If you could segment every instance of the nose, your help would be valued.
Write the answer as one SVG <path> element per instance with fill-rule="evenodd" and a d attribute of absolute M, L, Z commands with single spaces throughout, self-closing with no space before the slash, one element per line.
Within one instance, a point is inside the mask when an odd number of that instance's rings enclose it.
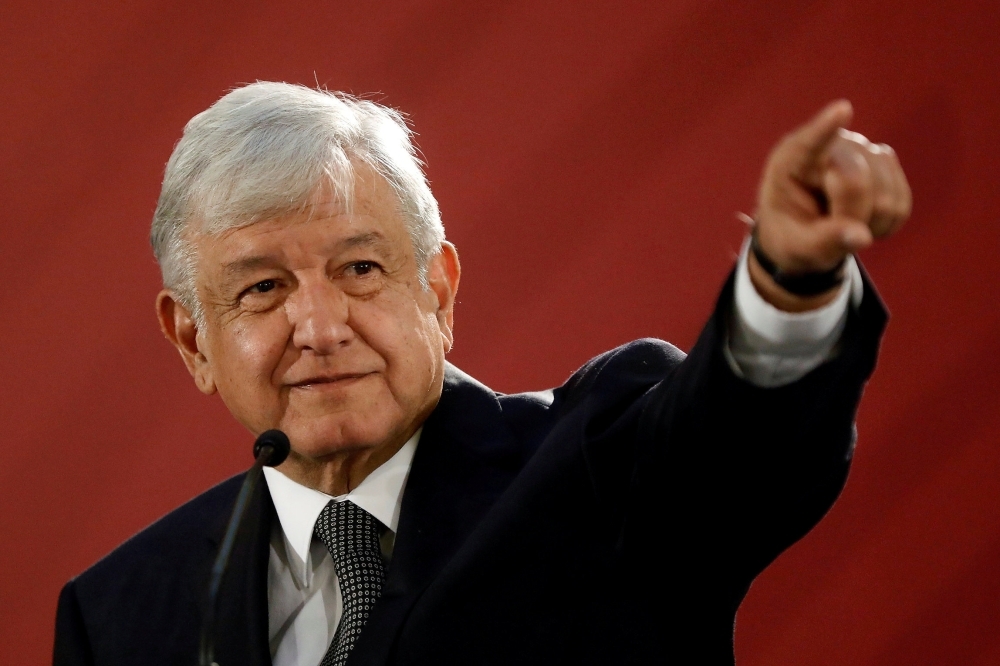
<path fill-rule="evenodd" d="M 348 324 L 349 314 L 348 297 L 325 277 L 315 279 L 301 279 L 296 289 L 285 301 L 285 311 L 292 329 L 292 343 L 299 349 L 312 351 L 318 354 L 330 354 L 349 343 L 354 338 L 354 332 Z"/>

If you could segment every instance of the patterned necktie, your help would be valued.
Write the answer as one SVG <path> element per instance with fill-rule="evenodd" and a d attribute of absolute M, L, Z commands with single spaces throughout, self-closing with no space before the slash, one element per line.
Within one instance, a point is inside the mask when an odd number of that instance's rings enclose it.
<path fill-rule="evenodd" d="M 378 523 L 368 512 L 349 501 L 336 502 L 331 501 L 324 508 L 315 524 L 314 533 L 331 553 L 343 600 L 343 613 L 332 641 L 319 666 L 343 666 L 368 618 L 370 611 L 381 594 L 385 578 L 385 573 L 380 546 Z"/>

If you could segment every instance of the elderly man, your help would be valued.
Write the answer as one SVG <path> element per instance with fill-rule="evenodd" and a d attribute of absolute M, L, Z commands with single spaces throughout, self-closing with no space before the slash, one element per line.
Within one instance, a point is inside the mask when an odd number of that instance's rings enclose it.
<path fill-rule="evenodd" d="M 851 254 L 896 229 L 910 212 L 910 189 L 892 151 L 843 129 L 851 118 L 850 104 L 836 101 L 777 145 L 764 171 L 753 234 L 690 356 L 657 340 L 636 341 L 591 360 L 558 389 L 501 396 L 444 361 L 453 341 L 453 310 L 461 270 L 400 116 L 378 104 L 292 85 L 259 82 L 233 91 L 190 121 L 167 166 L 151 237 L 166 285 L 155 301 L 162 328 L 204 394 L 218 393 L 235 418 L 255 434 L 276 427 L 289 434 L 293 451 L 251 498 L 251 515 L 223 584 L 216 651 L 219 665 L 731 663 L 734 614 L 755 575 L 821 518 L 843 486 L 854 442 L 853 419 L 862 388 L 873 367 L 886 314 Z M 65 587 L 58 606 L 56 664 L 194 664 L 207 574 L 241 480 L 239 476 L 211 489 L 135 536 Z"/>

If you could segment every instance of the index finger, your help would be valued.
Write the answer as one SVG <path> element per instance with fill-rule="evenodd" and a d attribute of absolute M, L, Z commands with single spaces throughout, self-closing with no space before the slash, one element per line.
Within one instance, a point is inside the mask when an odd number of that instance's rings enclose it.
<path fill-rule="evenodd" d="M 851 103 L 844 98 L 830 103 L 809 121 L 792 132 L 785 140 L 782 152 L 786 153 L 782 160 L 793 174 L 799 174 L 808 166 L 816 162 L 822 153 L 837 135 L 838 130 L 847 126 L 852 119 L 853 111 Z"/>

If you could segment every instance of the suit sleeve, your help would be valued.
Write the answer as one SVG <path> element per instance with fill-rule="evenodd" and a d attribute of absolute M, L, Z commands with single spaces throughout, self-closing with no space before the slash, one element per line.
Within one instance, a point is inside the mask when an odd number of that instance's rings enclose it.
<path fill-rule="evenodd" d="M 855 258 L 851 255 L 846 259 L 844 280 L 835 298 L 825 306 L 810 311 L 797 313 L 783 312 L 766 301 L 753 286 L 748 267 L 748 243 L 745 243 L 737 264 L 734 286 L 734 306 L 728 329 L 728 345 L 724 345 L 724 352 L 734 373 L 759 386 L 777 387 L 800 379 L 824 362 L 832 358 L 837 342 L 841 339 L 850 306 L 860 305 L 863 295 L 863 280 Z"/>
<path fill-rule="evenodd" d="M 846 326 L 835 356 L 793 383 L 777 387 L 759 387 L 735 375 L 723 352 L 733 296 L 733 280 L 730 276 L 712 316 L 690 354 L 665 378 L 643 396 L 637 428 L 637 457 L 630 494 L 634 525 L 658 525 L 679 538 L 683 554 L 695 570 L 707 558 L 748 583 L 750 579 L 818 522 L 838 497 L 847 475 L 856 436 L 854 421 L 864 385 L 874 368 L 879 342 L 888 316 L 871 284 L 864 279 L 864 296 L 859 307 L 850 309 Z"/>
<path fill-rule="evenodd" d="M 71 581 L 64 586 L 60 595 L 57 608 L 55 638 L 53 662 L 54 666 L 94 666 L 94 661 L 85 627 L 82 613 L 76 591 L 75 581 Z"/>

